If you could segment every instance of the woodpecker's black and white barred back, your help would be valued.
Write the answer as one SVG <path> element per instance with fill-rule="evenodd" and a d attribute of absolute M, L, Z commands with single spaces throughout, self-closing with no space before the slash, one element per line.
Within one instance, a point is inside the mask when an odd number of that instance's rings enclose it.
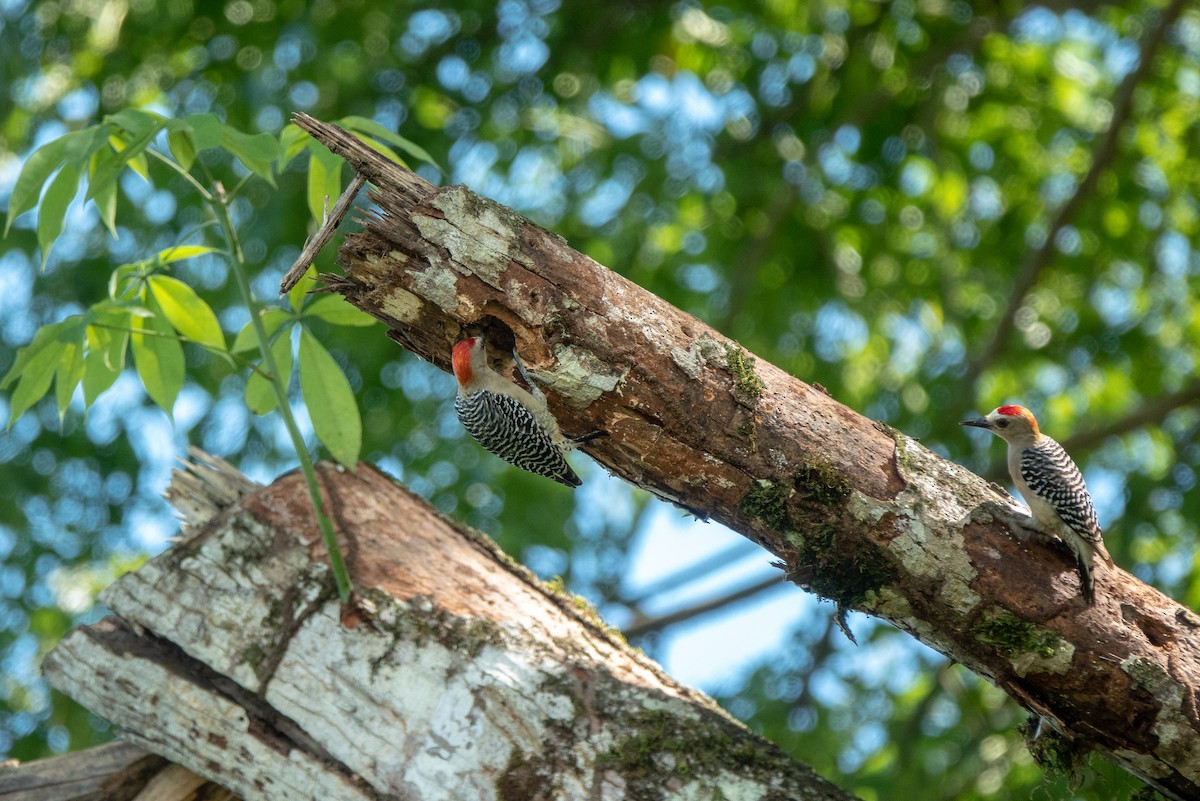
<path fill-rule="evenodd" d="M 1103 542 L 1094 506 L 1080 470 L 1064 449 L 1056 440 L 1044 435 L 1039 442 L 1023 451 L 1020 460 L 1020 476 L 1038 497 L 1048 501 L 1065 524 L 1078 535 L 1093 543 Z"/>
<path fill-rule="evenodd" d="M 452 364 L 459 387 L 455 405 L 457 416 L 471 436 L 491 453 L 524 470 L 552 479 L 570 487 L 577 487 L 582 483 L 565 458 L 565 454 L 577 445 L 606 434 L 599 430 L 574 441 L 563 436 L 555 419 L 548 409 L 544 395 L 527 372 L 514 351 L 515 364 L 530 387 L 528 391 L 497 373 L 488 365 L 484 337 L 472 337 L 459 342 L 453 349 Z"/>
<path fill-rule="evenodd" d="M 488 451 L 523 470 L 552 479 L 569 487 L 578 487 L 582 482 L 567 462 L 562 451 L 529 411 L 516 400 L 507 395 L 481 389 L 468 395 L 460 394 L 456 397 L 455 408 L 458 418 L 471 436 Z"/>
<path fill-rule="evenodd" d="M 988 429 L 1008 442 L 1008 470 L 1018 490 L 1029 505 L 1033 520 L 1046 533 L 1056 536 L 1068 545 L 1076 557 L 1082 592 L 1089 603 L 1094 603 L 1093 555 L 1098 553 L 1110 567 L 1113 563 L 1104 545 L 1094 506 L 1081 472 L 1064 448 L 1055 440 L 1041 433 L 1035 417 L 1029 410 L 1017 405 L 1000 406 L 986 417 L 967 421 L 962 424 Z M 1019 527 L 1019 521 L 1006 521 Z"/>

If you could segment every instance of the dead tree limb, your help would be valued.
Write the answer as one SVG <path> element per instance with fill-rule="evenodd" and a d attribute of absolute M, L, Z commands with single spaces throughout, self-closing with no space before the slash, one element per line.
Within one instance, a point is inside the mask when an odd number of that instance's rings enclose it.
<path fill-rule="evenodd" d="M 369 180 L 378 212 L 367 217 L 364 232 L 348 237 L 339 256 L 346 275 L 328 279 L 348 300 L 389 325 L 392 338 L 445 370 L 453 343 L 469 331 L 486 330 L 502 355 L 511 341 L 549 393 L 550 404 L 568 435 L 603 429 L 611 434 L 584 449 L 613 473 L 704 518 L 717 519 L 781 557 L 789 578 L 841 605 L 881 617 L 985 677 L 1051 724 L 1072 748 L 1095 748 L 1176 799 L 1200 797 L 1200 617 L 1121 570 L 1097 566 L 1098 605 L 1084 605 L 1069 555 L 1047 546 L 1025 546 L 978 509 L 983 502 L 1011 502 L 994 486 L 885 425 L 877 424 L 745 350 L 698 320 L 600 265 L 517 213 L 459 186 L 436 188 L 335 127 L 300 114 L 296 121 Z"/>
<path fill-rule="evenodd" d="M 554 592 L 502 554 L 487 537 L 448 521 L 417 497 L 366 464 L 354 476 L 326 463 L 318 469 L 356 587 L 356 605 L 340 606 L 303 480 L 294 473 L 256 491 L 212 465 L 176 475 L 169 494 L 180 510 L 190 510 L 182 543 L 107 588 L 101 599 L 115 615 L 69 633 L 44 660 L 44 671 L 52 684 L 121 728 L 127 739 L 251 800 L 359 800 L 675 798 L 722 797 L 851 801 L 848 795 L 732 720 L 712 700 L 669 679 L 655 663 L 628 646 L 574 598 Z"/>

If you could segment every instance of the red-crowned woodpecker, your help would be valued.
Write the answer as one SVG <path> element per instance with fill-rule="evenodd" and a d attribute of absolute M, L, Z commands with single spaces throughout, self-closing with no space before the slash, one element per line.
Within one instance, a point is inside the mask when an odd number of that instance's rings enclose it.
<path fill-rule="evenodd" d="M 602 431 L 593 432 L 575 441 L 563 436 L 555 419 L 548 409 L 545 397 L 526 371 L 514 349 L 513 354 L 517 368 L 530 388 L 530 392 L 497 373 L 488 364 L 484 337 L 478 336 L 459 341 L 452 350 L 452 366 L 459 387 L 454 407 L 458 417 L 470 435 L 487 450 L 521 469 L 549 478 L 570 487 L 578 487 L 582 482 L 566 461 L 565 454 L 578 444 L 606 434 Z"/>
<path fill-rule="evenodd" d="M 1098 553 L 1109 566 L 1114 565 L 1104 545 L 1095 510 L 1080 470 L 1060 444 L 1042 433 L 1034 416 L 1028 409 L 1018 405 L 1003 405 L 982 418 L 964 421 L 962 425 L 984 428 L 1004 439 L 1008 444 L 1007 465 L 1013 482 L 1030 507 L 1034 523 L 1045 533 L 1056 536 L 1066 543 L 1075 555 L 1080 575 L 1082 592 L 1089 604 L 1094 603 L 1093 555 Z M 1018 520 L 1005 519 L 1022 538 L 1030 534 Z"/>

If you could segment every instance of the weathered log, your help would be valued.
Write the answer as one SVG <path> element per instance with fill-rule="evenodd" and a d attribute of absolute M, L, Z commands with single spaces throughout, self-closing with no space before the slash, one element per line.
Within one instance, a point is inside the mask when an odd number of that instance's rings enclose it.
<path fill-rule="evenodd" d="M 702 517 L 717 519 L 778 555 L 792 580 L 840 604 L 885 619 L 996 684 L 1059 731 L 1063 747 L 1098 750 L 1176 799 L 1200 797 L 1200 617 L 1122 570 L 1097 566 L 1098 605 L 1089 608 L 1081 599 L 1074 565 L 1066 551 L 1017 542 L 1003 526 L 978 511 L 983 502 L 1012 503 L 1002 491 L 885 425 L 877 424 L 745 350 L 713 329 L 602 266 L 517 213 L 457 185 L 438 189 L 336 127 L 299 114 L 296 122 L 367 177 L 378 211 L 364 218 L 365 231 L 348 236 L 339 256 L 346 275 L 328 278 L 330 287 L 389 326 L 394 340 L 445 370 L 452 344 L 465 334 L 485 329 L 501 353 L 514 341 L 568 435 L 606 429 L 612 436 L 588 444 L 584 450 L 613 473 Z"/>
<path fill-rule="evenodd" d="M 257 491 L 214 461 L 177 475 L 169 495 L 195 516 L 186 519 L 184 541 L 106 589 L 101 598 L 114 615 L 68 634 L 44 660 L 49 682 L 121 728 L 129 741 L 251 799 L 546 799 L 748 797 L 847 800 L 851 798 L 730 718 L 708 698 L 669 679 L 658 666 L 604 626 L 584 603 L 548 587 L 503 555 L 489 539 L 440 516 L 429 505 L 366 464 L 353 475 L 325 463 L 318 470 L 357 593 L 353 605 L 340 607 L 303 481 L 293 473 Z"/>

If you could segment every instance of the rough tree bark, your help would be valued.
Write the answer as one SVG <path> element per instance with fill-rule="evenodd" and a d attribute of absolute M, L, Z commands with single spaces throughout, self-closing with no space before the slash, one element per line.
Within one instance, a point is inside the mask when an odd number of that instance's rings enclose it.
<path fill-rule="evenodd" d="M 1097 566 L 1098 605 L 1085 606 L 1069 554 L 1044 545 L 1023 545 L 978 508 L 983 502 L 1012 503 L 1003 491 L 890 427 L 866 419 L 812 386 L 753 356 L 718 332 L 588 258 L 522 216 L 461 186 L 437 188 L 338 129 L 301 114 L 296 121 L 369 180 L 378 212 L 366 215 L 364 232 L 349 235 L 339 254 L 345 276 L 327 277 L 331 287 L 390 327 L 393 340 L 446 370 L 452 344 L 465 334 L 486 329 L 501 357 L 514 341 L 569 435 L 604 428 L 611 436 L 586 445 L 585 451 L 615 474 L 704 518 L 716 519 L 779 555 L 789 579 L 840 604 L 888 621 L 986 678 L 1051 724 L 1035 751 L 1050 760 L 1095 748 L 1172 798 L 1200 797 L 1200 617 L 1122 570 Z"/>
<path fill-rule="evenodd" d="M 678 684 L 602 624 L 586 604 L 547 587 L 504 555 L 484 536 L 442 517 L 426 503 L 366 464 L 353 475 L 325 463 L 318 470 L 355 585 L 356 603 L 341 608 L 302 477 L 293 473 L 259 489 L 217 459 L 176 476 L 167 495 L 184 516 L 184 541 L 103 591 L 102 600 L 115 615 L 69 633 L 45 659 L 44 671 L 52 684 L 121 728 L 129 740 L 249 799 L 347 801 L 462 799 L 776 799 L 849 801 L 850 796 L 744 728 L 706 697 Z"/>

